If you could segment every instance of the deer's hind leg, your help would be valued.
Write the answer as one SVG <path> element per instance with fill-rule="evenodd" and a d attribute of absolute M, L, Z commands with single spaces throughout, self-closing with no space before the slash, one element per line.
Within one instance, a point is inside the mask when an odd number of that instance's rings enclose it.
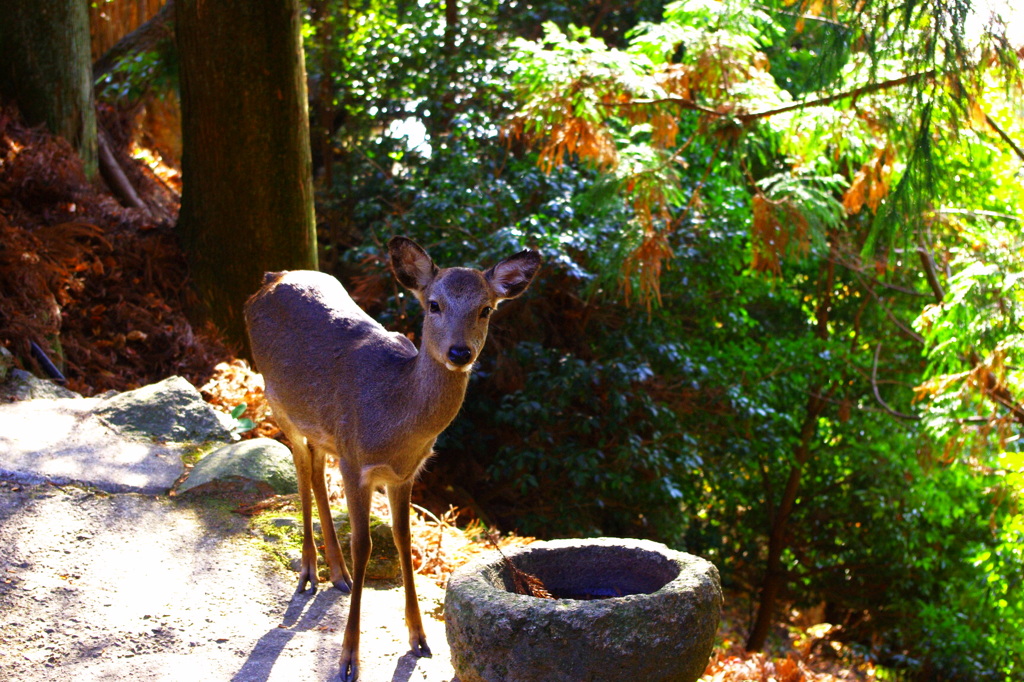
<path fill-rule="evenodd" d="M 334 586 L 343 592 L 347 593 L 351 591 L 352 581 L 342 553 L 330 509 L 325 478 L 325 454 L 320 448 L 310 447 L 312 458 L 312 469 L 311 476 L 312 490 L 318 510 L 324 541 L 325 558 L 330 569 L 330 580 Z"/>
<path fill-rule="evenodd" d="M 318 581 L 317 570 L 317 552 L 314 539 L 311 514 L 312 494 L 314 490 L 313 477 L 314 466 L 312 452 L 305 438 L 283 415 L 281 411 L 274 409 L 278 423 L 289 439 L 297 475 L 297 481 L 301 504 L 303 537 L 302 544 L 302 554 L 297 592 L 304 592 L 308 583 L 311 593 L 316 591 Z M 324 487 L 322 465 L 320 471 L 321 487 Z"/>

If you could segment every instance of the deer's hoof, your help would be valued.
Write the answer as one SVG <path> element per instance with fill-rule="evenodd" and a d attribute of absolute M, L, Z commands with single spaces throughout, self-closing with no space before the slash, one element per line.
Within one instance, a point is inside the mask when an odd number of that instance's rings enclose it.
<path fill-rule="evenodd" d="M 345 594 L 351 594 L 352 582 L 350 577 L 345 576 L 343 577 L 332 581 L 333 586 L 340 591 Z"/>
<path fill-rule="evenodd" d="M 343 656 L 339 672 L 341 682 L 355 682 L 358 677 L 358 666 L 357 661 L 353 658 L 347 659 Z"/>
<path fill-rule="evenodd" d="M 426 641 L 425 636 L 421 635 L 419 638 L 415 639 L 411 642 L 411 652 L 418 657 L 432 657 L 432 653 Z"/>
<path fill-rule="evenodd" d="M 302 594 L 306 593 L 306 586 L 309 585 L 309 594 L 314 594 L 317 590 L 317 579 L 314 574 L 310 575 L 309 571 L 303 571 L 300 575 L 298 585 L 296 590 L 296 594 Z"/>

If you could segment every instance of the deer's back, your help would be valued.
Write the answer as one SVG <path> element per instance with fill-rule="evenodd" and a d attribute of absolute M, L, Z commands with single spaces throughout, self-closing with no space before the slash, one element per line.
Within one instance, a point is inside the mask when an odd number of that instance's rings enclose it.
<path fill-rule="evenodd" d="M 333 437 L 338 430 L 371 419 L 372 415 L 363 414 L 365 406 L 375 404 L 372 395 L 400 382 L 400 377 L 416 356 L 416 347 L 402 335 L 390 332 L 362 310 L 334 277 L 313 270 L 269 274 L 264 285 L 246 304 L 246 316 L 254 360 L 266 383 L 268 396 L 307 437 L 314 441 Z"/>

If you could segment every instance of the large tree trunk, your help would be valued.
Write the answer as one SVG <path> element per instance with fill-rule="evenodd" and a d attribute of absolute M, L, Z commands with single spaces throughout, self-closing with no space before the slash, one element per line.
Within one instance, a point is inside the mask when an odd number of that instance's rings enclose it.
<path fill-rule="evenodd" d="M 0 0 L 0 95 L 6 100 L 16 102 L 25 120 L 32 125 L 45 123 L 50 131 L 66 139 L 81 157 L 87 177 L 94 178 L 97 171 L 97 144 L 96 121 L 93 99 L 89 25 L 87 3 L 83 0 Z"/>
<path fill-rule="evenodd" d="M 183 190 L 179 229 L 203 311 L 240 350 L 246 346 L 242 306 L 247 297 L 258 288 L 264 271 L 290 269 L 316 269 L 317 263 L 304 61 L 300 32 L 300 17 L 298 0 L 218 0 L 176 0 L 176 26 L 180 63 L 183 146 L 182 166 Z"/>

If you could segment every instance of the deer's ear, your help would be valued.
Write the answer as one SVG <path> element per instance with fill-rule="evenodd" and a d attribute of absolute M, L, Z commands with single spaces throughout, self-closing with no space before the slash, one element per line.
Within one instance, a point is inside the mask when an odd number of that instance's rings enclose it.
<path fill-rule="evenodd" d="M 398 281 L 404 286 L 415 292 L 420 292 L 432 281 L 438 270 L 426 251 L 410 239 L 403 237 L 393 237 L 388 244 L 391 267 Z"/>
<path fill-rule="evenodd" d="M 484 275 L 497 294 L 500 299 L 510 299 L 521 295 L 528 287 L 539 268 L 541 263 L 541 256 L 537 251 L 525 250 L 500 262 L 488 270 Z"/>

